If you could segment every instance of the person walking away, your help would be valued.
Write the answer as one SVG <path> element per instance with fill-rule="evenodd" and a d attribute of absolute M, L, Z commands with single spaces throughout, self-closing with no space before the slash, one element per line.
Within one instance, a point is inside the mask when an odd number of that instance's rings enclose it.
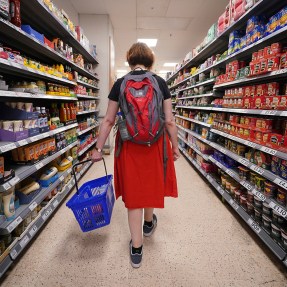
<path fill-rule="evenodd" d="M 126 131 L 121 129 L 120 123 L 115 142 L 114 173 L 114 180 L 116 199 L 121 196 L 128 213 L 128 222 L 131 235 L 130 248 L 130 259 L 132 267 L 136 268 L 141 267 L 143 251 L 143 235 L 147 237 L 152 235 L 157 225 L 157 217 L 154 213 L 154 208 L 164 208 L 164 197 L 178 197 L 177 184 L 174 163 L 180 156 L 177 138 L 177 129 L 172 112 L 171 95 L 164 80 L 150 71 L 154 62 L 154 55 L 151 49 L 145 43 L 134 43 L 127 53 L 127 60 L 131 69 L 130 73 L 116 81 L 111 90 L 106 114 L 101 124 L 97 144 L 92 154 L 92 161 L 101 161 L 103 146 L 115 122 L 119 107 L 123 119 L 121 123 L 126 124 Z"/>

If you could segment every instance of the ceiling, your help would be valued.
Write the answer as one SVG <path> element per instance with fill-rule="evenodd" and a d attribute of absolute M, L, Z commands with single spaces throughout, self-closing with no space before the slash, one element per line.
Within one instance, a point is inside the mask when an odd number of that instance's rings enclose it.
<path fill-rule="evenodd" d="M 115 65 L 116 69 L 128 69 L 125 66 L 125 58 L 126 52 L 133 43 L 139 38 L 158 38 L 158 45 L 153 49 L 156 57 L 156 62 L 154 66 L 154 71 L 158 72 L 161 70 L 172 70 L 172 68 L 166 68 L 162 66 L 166 62 L 181 62 L 185 55 L 195 47 L 201 43 L 211 25 L 216 22 L 219 16 L 223 13 L 224 9 L 229 1 L 227 0 L 92 0 L 69 0 L 78 13 L 89 14 L 109 14 L 114 30 L 114 37 L 116 57 Z"/>

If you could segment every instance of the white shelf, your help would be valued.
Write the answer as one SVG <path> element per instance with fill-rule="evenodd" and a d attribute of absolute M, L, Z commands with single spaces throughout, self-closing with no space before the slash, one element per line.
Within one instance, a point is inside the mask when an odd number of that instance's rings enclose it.
<path fill-rule="evenodd" d="M 98 100 L 101 98 L 98 96 L 94 97 L 94 96 L 83 95 L 77 94 L 77 98 L 80 99 L 96 100 Z"/>
<path fill-rule="evenodd" d="M 78 136 L 80 136 L 95 128 L 99 126 L 99 124 L 98 124 L 91 126 L 84 130 L 80 131 L 77 132 Z"/>
<path fill-rule="evenodd" d="M 97 137 L 95 140 L 83 149 L 82 150 L 78 152 L 78 156 L 81 156 L 82 155 L 94 145 L 97 143 Z"/>
<path fill-rule="evenodd" d="M 77 83 L 86 87 L 91 88 L 97 90 L 99 90 L 99 88 L 95 86 L 84 82 L 79 80 L 77 80 Z"/>
<path fill-rule="evenodd" d="M 174 116 L 188 121 L 193 122 L 200 125 L 205 126 L 210 128 L 211 126 L 211 125 L 197 120 L 181 116 L 178 115 Z"/>
<path fill-rule="evenodd" d="M 188 87 L 181 89 L 177 90 L 176 93 L 177 93 L 187 90 L 200 86 L 203 86 L 215 83 L 215 79 L 216 80 L 214 77 L 213 79 L 209 79 L 205 81 L 200 82 Z M 172 87 L 169 89 L 173 89 L 175 87 Z"/>
<path fill-rule="evenodd" d="M 197 95 L 193 95 L 185 97 L 177 97 L 177 100 L 187 99 L 198 98 L 206 97 L 210 97 L 214 96 L 214 93 L 213 92 L 211 93 Z"/>
<path fill-rule="evenodd" d="M 92 110 L 88 111 L 78 112 L 77 115 L 82 115 L 86 114 L 95 113 L 99 111 L 100 110 L 95 109 L 97 110 Z"/>

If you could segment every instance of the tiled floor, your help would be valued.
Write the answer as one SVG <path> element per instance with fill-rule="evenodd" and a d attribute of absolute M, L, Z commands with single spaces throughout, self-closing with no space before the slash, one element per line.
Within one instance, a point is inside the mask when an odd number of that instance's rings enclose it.
<path fill-rule="evenodd" d="M 221 201 L 192 168 L 182 156 L 176 165 L 180 195 L 178 199 L 166 199 L 166 209 L 156 211 L 158 218 L 158 228 L 152 237 L 144 240 L 144 256 L 142 268 L 136 270 L 130 267 L 128 253 L 129 233 L 125 208 L 121 200 L 117 200 L 110 226 L 88 233 L 81 232 L 70 210 L 63 204 L 44 229 L 22 257 L 9 272 L 2 285 L 4 287 L 19 286 L 23 287 L 30 286 L 66 286 L 70 287 L 93 286 L 122 287 L 156 286 L 219 287 L 231 286 L 242 287 L 258 286 L 271 287 L 280 287 L 287 286 L 286 270 L 256 237 L 238 218 L 231 209 L 224 205 Z M 82 182 L 103 175 L 103 169 L 100 163 L 96 163 L 87 174 Z M 109 172 L 113 172 L 113 157 L 108 155 L 106 159 Z"/>

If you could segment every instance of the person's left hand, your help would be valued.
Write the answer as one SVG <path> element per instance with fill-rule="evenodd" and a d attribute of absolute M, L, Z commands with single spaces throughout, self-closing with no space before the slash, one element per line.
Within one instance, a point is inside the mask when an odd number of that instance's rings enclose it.
<path fill-rule="evenodd" d="M 102 152 L 98 152 L 95 148 L 92 153 L 92 157 L 91 158 L 93 162 L 96 162 L 102 160 Z"/>

